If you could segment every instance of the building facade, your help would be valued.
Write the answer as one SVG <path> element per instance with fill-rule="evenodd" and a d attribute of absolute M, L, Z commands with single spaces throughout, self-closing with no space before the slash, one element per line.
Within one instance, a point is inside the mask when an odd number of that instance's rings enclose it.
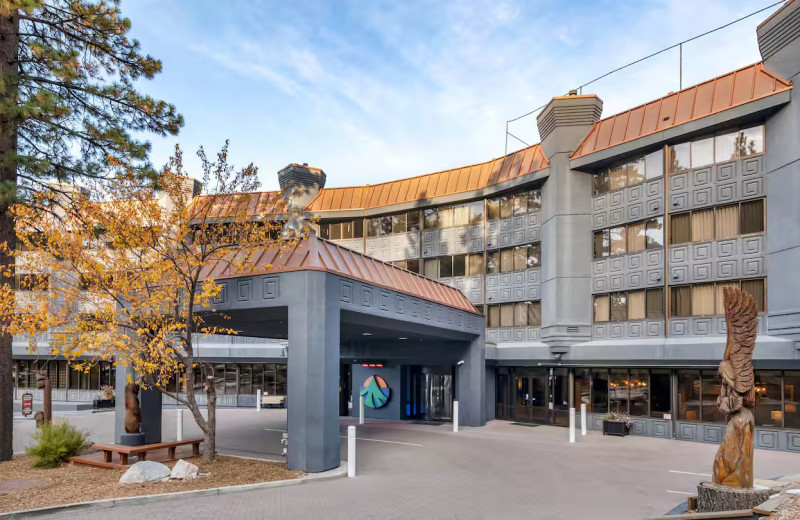
<path fill-rule="evenodd" d="M 281 183 L 296 182 L 293 207 L 316 222 L 320 238 L 457 288 L 486 316 L 487 417 L 507 420 L 566 424 L 570 406 L 587 405 L 592 429 L 599 429 L 602 415 L 613 410 L 631 414 L 634 434 L 719 443 L 726 422 L 715 406 L 720 384 L 716 369 L 724 353 L 726 328 L 721 302 L 722 288 L 735 285 L 754 295 L 759 311 L 759 335 L 755 351 L 757 447 L 800 451 L 800 263 L 800 102 L 794 99 L 793 82 L 800 72 L 800 2 L 792 0 L 759 26 L 756 37 L 764 60 L 604 119 L 599 96 L 577 94 L 553 98 L 536 118 L 542 142 L 488 162 L 381 184 L 344 188 L 325 188 L 325 173 L 305 165 L 291 165 L 280 171 Z M 447 419 L 457 366 L 394 366 L 385 359 L 366 359 L 343 347 L 340 392 L 355 396 L 365 376 L 375 374 L 399 381 L 397 418 Z M 263 357 L 279 363 L 290 344 L 261 344 L 268 352 L 211 338 L 207 359 L 241 359 L 219 385 L 236 396 L 226 404 L 249 404 L 258 384 L 266 384 L 266 368 L 254 369 Z M 433 405 L 441 412 L 424 414 Z"/>

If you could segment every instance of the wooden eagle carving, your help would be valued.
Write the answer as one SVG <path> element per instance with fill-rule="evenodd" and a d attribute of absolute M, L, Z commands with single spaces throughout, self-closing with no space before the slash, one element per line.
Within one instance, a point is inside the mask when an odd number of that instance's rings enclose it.
<path fill-rule="evenodd" d="M 755 404 L 755 384 L 752 360 L 758 326 L 758 314 L 753 296 L 736 287 L 724 287 L 723 292 L 727 331 L 727 341 L 724 356 L 719 368 L 721 383 L 720 395 L 717 400 L 718 408 L 728 416 L 728 421 L 725 436 L 715 458 L 713 477 L 713 483 L 732 487 L 751 488 L 753 484 L 753 451 L 754 419 L 752 408 Z"/>

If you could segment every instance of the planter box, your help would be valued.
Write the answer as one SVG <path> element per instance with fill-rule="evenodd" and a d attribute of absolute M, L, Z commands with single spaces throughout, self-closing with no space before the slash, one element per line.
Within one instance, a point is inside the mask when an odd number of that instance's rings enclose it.
<path fill-rule="evenodd" d="M 629 432 L 629 429 L 624 422 L 618 421 L 603 421 L 603 434 L 606 435 L 626 436 Z"/>
<path fill-rule="evenodd" d="M 95 399 L 93 402 L 93 409 L 110 408 L 115 408 L 115 399 Z"/>

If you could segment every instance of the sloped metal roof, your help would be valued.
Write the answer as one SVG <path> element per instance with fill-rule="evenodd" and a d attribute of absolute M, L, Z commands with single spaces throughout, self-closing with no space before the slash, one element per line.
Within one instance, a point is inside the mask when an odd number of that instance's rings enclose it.
<path fill-rule="evenodd" d="M 482 163 L 385 183 L 355 187 L 322 189 L 306 208 L 306 211 L 330 211 L 375 208 L 480 189 L 549 167 L 549 164 L 539 144 L 536 144 L 505 156 Z"/>
<path fill-rule="evenodd" d="M 756 63 L 661 98 L 613 116 L 597 121 L 590 132 L 572 155 L 573 159 L 615 146 L 660 131 L 791 89 L 791 83 L 766 70 L 762 63 Z"/>
<path fill-rule="evenodd" d="M 281 251 L 277 248 L 267 248 L 253 253 L 247 264 L 255 265 L 252 270 L 244 273 L 233 273 L 229 262 L 220 261 L 204 270 L 201 279 L 213 278 L 216 280 L 249 276 L 296 271 L 313 270 L 327 272 L 387 289 L 474 314 L 483 315 L 463 293 L 457 289 L 412 272 L 372 258 L 313 235 L 300 240 L 293 248 Z"/>

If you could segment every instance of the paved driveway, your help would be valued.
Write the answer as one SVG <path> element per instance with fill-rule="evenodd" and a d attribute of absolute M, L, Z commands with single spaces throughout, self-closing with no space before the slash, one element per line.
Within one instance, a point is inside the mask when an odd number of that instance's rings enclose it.
<path fill-rule="evenodd" d="M 425 518 L 638 519 L 664 513 L 686 499 L 699 480 L 707 480 L 716 449 L 715 445 L 637 437 L 604 437 L 594 431 L 574 445 L 567 444 L 567 429 L 547 426 L 528 427 L 495 420 L 484 428 L 466 429 L 453 435 L 450 425 L 372 422 L 359 428 L 358 477 L 221 496 L 188 499 L 64 515 L 59 518 L 103 519 L 168 519 L 271 518 L 282 519 Z M 272 450 L 286 421 L 284 411 L 223 410 L 220 419 L 219 451 L 231 453 Z M 756 450 L 755 469 L 756 479 L 800 472 L 800 454 Z M 165 412 L 165 432 L 174 427 L 169 410 Z M 98 422 L 99 416 L 90 416 L 73 422 Z M 351 420 L 342 420 L 342 435 Z"/>

